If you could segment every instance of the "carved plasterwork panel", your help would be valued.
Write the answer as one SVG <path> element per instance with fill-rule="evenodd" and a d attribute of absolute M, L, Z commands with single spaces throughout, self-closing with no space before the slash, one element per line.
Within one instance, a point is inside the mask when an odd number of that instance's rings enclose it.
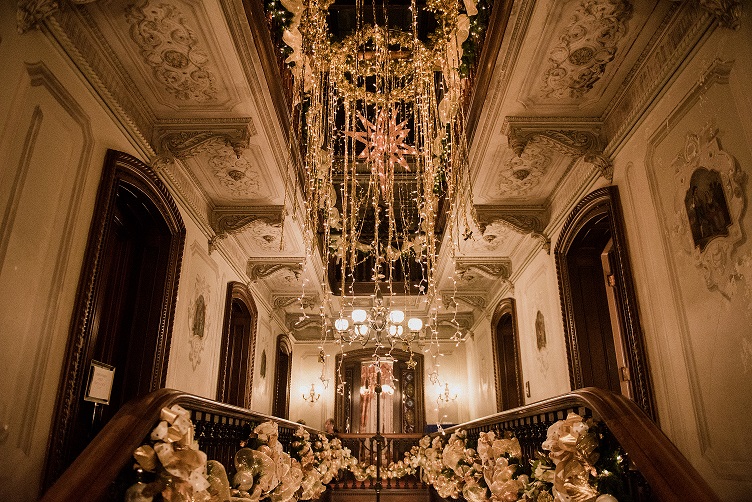
<path fill-rule="evenodd" d="M 188 309 L 188 328 L 190 348 L 188 356 L 194 372 L 201 362 L 201 355 L 204 349 L 207 336 L 212 332 L 213 326 L 213 319 L 211 307 L 213 301 L 211 288 L 204 277 L 197 275 L 195 282 L 193 297 Z"/>
<path fill-rule="evenodd" d="M 733 156 L 722 150 L 718 140 L 716 128 L 710 125 L 697 132 L 687 133 L 683 150 L 679 152 L 673 163 L 676 190 L 674 196 L 672 234 L 682 251 L 692 259 L 697 268 L 701 270 L 709 291 L 717 290 L 727 297 L 733 296 L 737 275 L 734 251 L 744 238 L 740 220 L 744 210 L 746 198 L 743 189 L 744 176 Z"/>
<path fill-rule="evenodd" d="M 569 19 L 569 23 L 560 33 L 557 44 L 548 51 L 547 61 L 548 65 L 543 75 L 540 92 L 541 98 L 556 99 L 578 99 L 586 95 L 604 75 L 607 64 L 615 58 L 620 42 L 627 32 L 628 22 L 632 15 L 632 5 L 628 0 L 592 1 L 581 0 L 561 13 Z"/>
<path fill-rule="evenodd" d="M 130 5 L 124 13 L 130 28 L 129 33 L 132 40 L 138 46 L 143 62 L 151 68 L 153 76 L 172 97 L 181 101 L 206 102 L 216 101 L 218 96 L 217 71 L 211 61 L 205 48 L 193 29 L 189 26 L 183 13 L 174 5 L 164 2 L 143 2 L 138 5 Z"/>

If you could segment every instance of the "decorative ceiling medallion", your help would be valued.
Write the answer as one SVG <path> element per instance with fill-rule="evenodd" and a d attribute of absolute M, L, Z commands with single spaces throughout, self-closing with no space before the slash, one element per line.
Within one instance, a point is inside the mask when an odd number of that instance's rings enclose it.
<path fill-rule="evenodd" d="M 258 170 L 255 170 L 247 158 L 243 155 L 237 155 L 233 148 L 220 138 L 215 138 L 207 144 L 208 164 L 221 186 L 231 195 L 236 197 L 251 198 L 259 196 L 259 180 L 261 176 Z"/>
<path fill-rule="evenodd" d="M 545 72 L 541 92 L 544 97 L 559 99 L 564 98 L 577 99 L 587 94 L 604 74 L 606 66 L 616 55 L 618 42 L 623 38 L 627 31 L 627 22 L 632 16 L 632 4 L 627 0 L 581 0 L 571 17 L 571 21 L 559 38 L 559 43 L 551 49 L 548 55 L 549 66 Z"/>
<path fill-rule="evenodd" d="M 531 140 L 520 156 L 511 156 L 504 164 L 503 168 L 499 171 L 495 186 L 494 198 L 502 198 L 506 196 L 521 196 L 526 194 L 539 184 L 541 179 L 547 171 L 551 164 L 551 157 L 545 153 L 544 146 L 535 140 Z"/>
<path fill-rule="evenodd" d="M 131 27 L 130 32 L 131 39 L 138 45 L 145 63 L 151 67 L 154 76 L 172 96 L 179 100 L 185 101 L 206 102 L 216 100 L 218 93 L 215 74 L 211 69 L 207 53 L 200 49 L 197 37 L 193 31 L 185 25 L 185 18 L 175 6 L 165 3 L 154 4 L 147 1 L 137 5 L 131 5 L 126 10 L 126 20 Z"/>
<path fill-rule="evenodd" d="M 684 252 L 691 256 L 696 266 L 702 270 L 706 285 L 710 291 L 717 290 L 727 298 L 732 298 L 738 278 L 737 265 L 734 260 L 735 249 L 744 239 L 740 219 L 745 207 L 746 199 L 743 187 L 744 175 L 733 156 L 722 150 L 717 137 L 718 130 L 709 124 L 698 133 L 688 133 L 683 148 L 672 165 L 675 171 L 674 217 L 672 233 Z"/>

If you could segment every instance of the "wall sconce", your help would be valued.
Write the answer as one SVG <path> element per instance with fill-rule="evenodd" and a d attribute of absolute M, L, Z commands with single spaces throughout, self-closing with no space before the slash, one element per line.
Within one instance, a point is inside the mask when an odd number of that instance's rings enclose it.
<path fill-rule="evenodd" d="M 312 383 L 309 390 L 307 395 L 304 391 L 302 394 L 303 399 L 307 402 L 313 403 L 319 399 L 320 397 L 320 393 L 317 393 L 314 384 Z"/>
<path fill-rule="evenodd" d="M 452 397 L 452 391 L 450 391 L 448 383 L 445 383 L 445 387 L 442 393 L 437 396 L 437 402 L 441 402 L 448 403 L 457 399 L 458 395 L 458 391 L 454 390 L 454 394 Z"/>

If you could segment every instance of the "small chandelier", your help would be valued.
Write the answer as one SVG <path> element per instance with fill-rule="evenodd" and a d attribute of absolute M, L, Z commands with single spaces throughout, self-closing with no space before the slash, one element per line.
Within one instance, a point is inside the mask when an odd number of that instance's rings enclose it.
<path fill-rule="evenodd" d="M 313 403 L 319 400 L 321 396 L 320 393 L 317 393 L 315 387 L 313 383 L 311 383 L 310 388 L 308 392 L 308 394 L 304 393 L 302 395 L 304 401 L 308 402 Z"/>
<path fill-rule="evenodd" d="M 453 397 L 450 390 L 448 382 L 447 382 L 444 389 L 442 393 L 438 394 L 437 399 L 437 404 L 442 402 L 446 404 L 457 399 L 458 394 L 455 390 Z"/>
<path fill-rule="evenodd" d="M 410 318 L 407 322 L 407 330 L 404 325 L 405 315 L 403 311 L 386 306 L 380 289 L 377 284 L 374 304 L 369 311 L 357 308 L 351 312 L 352 326 L 347 318 L 341 317 L 334 321 L 334 328 L 341 342 L 349 344 L 357 342 L 365 347 L 369 342 L 374 342 L 377 348 L 387 346 L 391 349 L 400 341 L 411 353 L 411 361 L 412 357 L 411 343 L 417 340 L 420 347 L 422 342 L 420 334 L 423 327 L 423 321 L 418 318 Z"/>

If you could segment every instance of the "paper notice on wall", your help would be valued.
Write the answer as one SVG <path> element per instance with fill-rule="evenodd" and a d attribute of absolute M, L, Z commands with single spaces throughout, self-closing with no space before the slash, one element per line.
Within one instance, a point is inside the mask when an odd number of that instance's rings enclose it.
<path fill-rule="evenodd" d="M 115 367 L 97 361 L 92 361 L 89 380 L 86 394 L 84 400 L 102 404 L 109 404 L 114 377 Z"/>

